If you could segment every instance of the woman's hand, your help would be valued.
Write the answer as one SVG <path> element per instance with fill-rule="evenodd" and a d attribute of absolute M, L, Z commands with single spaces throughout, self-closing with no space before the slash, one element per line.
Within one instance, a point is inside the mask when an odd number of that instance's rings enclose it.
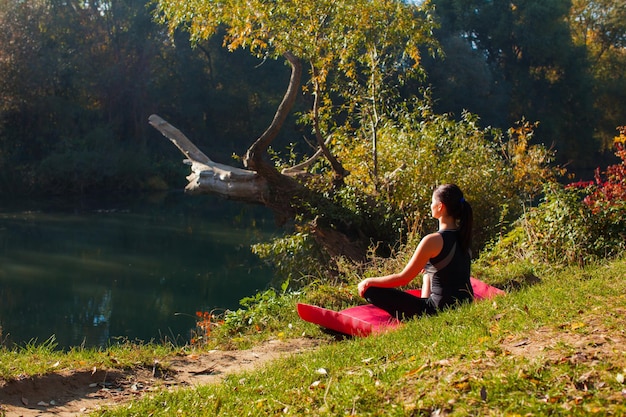
<path fill-rule="evenodd" d="M 369 279 L 367 278 L 363 280 L 358 284 L 358 292 L 361 297 L 363 297 L 365 292 L 371 285 L 371 283 Z"/>

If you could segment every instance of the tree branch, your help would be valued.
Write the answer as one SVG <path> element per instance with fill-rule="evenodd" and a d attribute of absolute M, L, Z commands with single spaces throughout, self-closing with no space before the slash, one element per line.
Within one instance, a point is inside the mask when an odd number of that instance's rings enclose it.
<path fill-rule="evenodd" d="M 317 160 L 320 156 L 324 154 L 323 149 L 319 148 L 311 157 L 301 163 L 288 168 L 285 168 L 280 172 L 284 175 L 292 176 L 296 176 L 305 174 L 305 170 Z M 332 140 L 332 136 L 329 135 L 324 142 L 325 146 Z"/>
<path fill-rule="evenodd" d="M 184 162 L 191 166 L 191 174 L 187 176 L 188 184 L 185 189 L 188 193 L 199 194 L 205 194 L 214 193 L 232 199 L 264 204 L 269 198 L 269 189 L 266 179 L 260 176 L 257 172 L 221 164 L 214 162 L 194 145 L 182 132 L 157 115 L 151 115 L 148 122 L 173 143 L 187 158 Z"/>
<path fill-rule="evenodd" d="M 263 159 L 271 142 L 275 139 L 283 125 L 294 104 L 298 94 L 301 83 L 302 67 L 300 60 L 290 52 L 284 52 L 284 56 L 292 67 L 292 70 L 288 87 L 271 123 L 264 133 L 251 145 L 243 159 L 244 166 L 257 170 L 261 169 L 268 170 L 275 170 L 272 165 L 267 162 Z"/>

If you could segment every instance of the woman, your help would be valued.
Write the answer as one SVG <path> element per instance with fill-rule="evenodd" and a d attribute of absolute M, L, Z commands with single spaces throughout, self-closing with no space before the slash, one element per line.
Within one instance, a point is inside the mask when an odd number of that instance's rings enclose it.
<path fill-rule="evenodd" d="M 473 219 L 472 207 L 465 199 L 459 187 L 453 184 L 446 184 L 437 187 L 433 193 L 431 206 L 432 216 L 439 220 L 438 232 L 427 235 L 421 240 L 409 262 L 401 272 L 385 276 L 365 279 L 358 284 L 359 294 L 373 304 L 385 310 L 397 318 L 407 318 L 418 315 L 435 314 L 443 308 L 474 299 L 470 278 L 470 247 Z M 403 286 L 412 281 L 421 272 L 425 273 L 422 288 L 422 298 L 413 296 L 395 288 Z"/>

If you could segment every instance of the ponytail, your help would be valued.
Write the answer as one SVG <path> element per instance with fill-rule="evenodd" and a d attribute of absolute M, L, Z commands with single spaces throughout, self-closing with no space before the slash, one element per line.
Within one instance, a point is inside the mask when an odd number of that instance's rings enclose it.
<path fill-rule="evenodd" d="M 468 202 L 463 199 L 461 202 L 461 209 L 460 226 L 459 230 L 462 247 L 466 250 L 470 250 L 471 246 L 473 227 L 473 211 L 471 206 Z"/>
<path fill-rule="evenodd" d="M 473 230 L 473 211 L 471 205 L 465 199 L 462 192 L 458 186 L 454 184 L 444 184 L 436 188 L 434 192 L 435 198 L 446 206 L 448 213 L 457 220 L 459 229 L 460 243 L 464 250 L 470 250 Z"/>

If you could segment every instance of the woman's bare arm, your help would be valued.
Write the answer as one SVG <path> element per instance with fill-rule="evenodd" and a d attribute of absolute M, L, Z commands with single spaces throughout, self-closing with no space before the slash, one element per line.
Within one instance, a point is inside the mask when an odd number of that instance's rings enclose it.
<path fill-rule="evenodd" d="M 380 277 L 368 278 L 361 281 L 358 285 L 359 294 L 363 296 L 365 290 L 371 286 L 389 288 L 393 288 L 406 285 L 414 279 L 424 267 L 430 258 L 434 257 L 440 253 L 443 247 L 443 239 L 439 233 L 433 233 L 424 237 L 420 242 L 413 255 L 405 267 L 400 273 L 396 273 Z"/>

